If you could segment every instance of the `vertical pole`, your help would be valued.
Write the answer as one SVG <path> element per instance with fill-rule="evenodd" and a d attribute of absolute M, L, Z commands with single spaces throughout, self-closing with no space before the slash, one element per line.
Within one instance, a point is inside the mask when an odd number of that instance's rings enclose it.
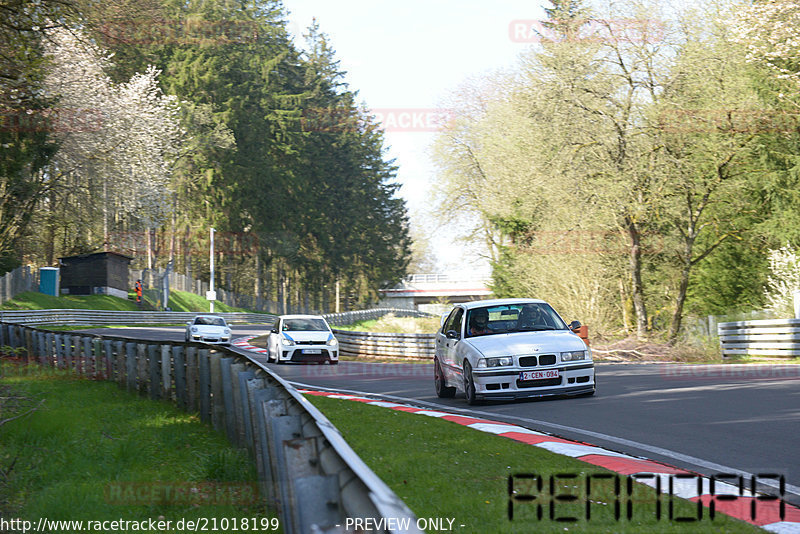
<path fill-rule="evenodd" d="M 215 229 L 212 227 L 210 230 L 210 285 L 209 289 L 212 293 L 214 290 L 214 275 L 215 277 L 214 268 L 214 237 Z M 214 300 L 210 300 L 210 313 L 214 313 Z"/>

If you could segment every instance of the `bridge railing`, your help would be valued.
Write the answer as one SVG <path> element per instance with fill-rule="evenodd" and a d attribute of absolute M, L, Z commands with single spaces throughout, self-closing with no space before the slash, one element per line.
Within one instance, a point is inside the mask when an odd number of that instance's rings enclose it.
<path fill-rule="evenodd" d="M 268 508 L 279 514 L 283 531 L 289 533 L 344 532 L 347 518 L 372 518 L 377 525 L 381 518 L 397 518 L 387 525 L 409 525 L 402 532 L 419 532 L 414 515 L 392 490 L 374 474 L 352 450 L 332 424 L 312 405 L 281 378 L 253 359 L 223 347 L 213 348 L 197 343 L 133 340 L 120 337 L 49 331 L 18 323 L 0 323 L 0 346 L 5 353 L 12 353 L 32 364 L 69 370 L 87 377 L 115 381 L 123 388 L 151 398 L 173 401 L 182 409 L 198 414 L 201 419 L 227 435 L 231 442 L 248 450 L 256 463 L 261 493 Z"/>

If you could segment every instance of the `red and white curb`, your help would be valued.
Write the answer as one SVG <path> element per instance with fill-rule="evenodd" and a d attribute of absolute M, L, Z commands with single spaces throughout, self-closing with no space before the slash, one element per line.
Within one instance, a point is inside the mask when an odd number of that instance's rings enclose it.
<path fill-rule="evenodd" d="M 261 354 L 267 354 L 267 349 L 257 347 L 250 344 L 249 343 L 250 340 L 259 336 L 252 335 L 247 337 L 238 338 L 232 342 L 232 345 L 238 348 L 254 352 Z"/>
<path fill-rule="evenodd" d="M 695 502 L 699 501 L 708 508 L 713 502 L 716 512 L 730 516 L 779 534 L 791 534 L 800 533 L 800 508 L 746 490 L 741 491 L 738 486 L 715 480 L 712 495 L 710 479 L 692 472 L 650 460 L 608 450 L 589 444 L 567 440 L 511 424 L 466 416 L 352 395 L 306 389 L 299 389 L 299 393 L 360 402 L 405 412 L 435 417 L 460 424 L 477 430 L 494 434 L 542 448 L 558 454 L 569 456 L 590 464 L 602 467 L 625 476 L 632 475 L 636 481 L 666 493 Z M 781 520 L 780 505 L 784 505 L 784 516 Z M 752 519 L 753 509 L 757 512 Z"/>

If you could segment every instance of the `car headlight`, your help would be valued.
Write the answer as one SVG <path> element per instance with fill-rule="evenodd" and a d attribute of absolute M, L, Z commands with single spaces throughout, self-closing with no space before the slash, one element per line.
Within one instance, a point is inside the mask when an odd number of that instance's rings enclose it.
<path fill-rule="evenodd" d="M 338 344 L 338 342 L 336 338 L 333 337 L 327 341 L 327 345 L 332 346 L 334 346 Z"/>
<path fill-rule="evenodd" d="M 191 328 L 191 332 L 196 333 L 198 330 L 198 328 L 194 326 L 192 327 Z"/>
<path fill-rule="evenodd" d="M 567 362 L 568 361 L 574 361 L 586 359 L 587 351 L 584 350 L 580 351 L 562 352 L 561 355 L 561 361 Z"/>
<path fill-rule="evenodd" d="M 480 358 L 477 363 L 477 368 L 489 368 L 494 367 L 509 366 L 513 365 L 513 357 L 492 357 L 490 358 Z"/>
<path fill-rule="evenodd" d="M 230 329 L 226 328 L 224 330 L 224 335 L 230 335 L 231 333 Z"/>
<path fill-rule="evenodd" d="M 283 345 L 287 346 L 291 346 L 295 345 L 295 342 L 292 340 L 285 337 L 283 337 L 282 340 Z"/>

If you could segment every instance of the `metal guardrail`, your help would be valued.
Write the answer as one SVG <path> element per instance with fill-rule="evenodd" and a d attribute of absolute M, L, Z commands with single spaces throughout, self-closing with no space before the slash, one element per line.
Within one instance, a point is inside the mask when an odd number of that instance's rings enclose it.
<path fill-rule="evenodd" d="M 120 311 L 65 309 L 53 309 L 51 310 L 28 310 L 12 311 L 4 310 L 0 311 L 0 321 L 10 323 L 33 325 L 106 325 L 155 324 L 180 324 L 188 322 L 201 312 Z M 275 316 L 267 314 L 236 312 L 214 313 L 225 318 L 228 323 L 271 323 Z"/>
<path fill-rule="evenodd" d="M 780 320 L 758 320 L 718 323 L 718 334 L 723 356 L 742 355 L 781 357 L 791 358 L 800 356 L 800 319 L 784 319 Z"/>
<path fill-rule="evenodd" d="M 0 310 L 0 322 L 33 325 L 120 325 L 143 324 L 182 324 L 205 312 L 124 311 L 68 309 L 54 309 L 50 310 Z M 377 319 L 390 313 L 400 316 L 423 317 L 433 316 L 432 314 L 411 310 L 383 308 L 368 310 L 352 311 L 322 315 L 331 325 L 349 324 L 364 320 Z M 236 324 L 247 323 L 255 324 L 264 323 L 272 323 L 276 315 L 269 314 L 238 312 L 213 313 L 223 317 L 230 323 Z"/>
<path fill-rule="evenodd" d="M 419 532 L 414 514 L 355 454 L 336 429 L 318 410 L 282 379 L 254 360 L 224 347 L 215 347 L 194 343 L 134 340 L 118 337 L 48 331 L 21 324 L 2 322 L 0 326 L 0 346 L 23 356 L 30 363 L 70 370 L 88 377 L 112 380 L 128 390 L 157 399 L 171 400 L 183 409 L 200 414 L 200 418 L 226 434 L 233 443 L 248 450 L 256 462 L 261 490 L 268 508 L 279 513 L 284 533 L 325 533 L 344 532 L 347 518 L 375 519 L 361 524 L 386 525 L 389 533 L 392 525 L 408 525 L 402 532 Z M 396 521 L 379 521 L 391 517 Z"/>
<path fill-rule="evenodd" d="M 375 308 L 375 309 L 324 314 L 323 316 L 329 324 L 334 326 L 339 325 L 352 324 L 361 321 L 377 319 L 390 313 L 399 317 L 435 317 L 435 315 L 430 313 L 407 309 L 383 308 Z"/>
<path fill-rule="evenodd" d="M 341 356 L 377 358 L 398 358 L 428 360 L 433 360 L 435 351 L 435 334 L 410 334 L 388 333 L 355 332 L 333 329 L 334 334 L 339 342 Z"/>

